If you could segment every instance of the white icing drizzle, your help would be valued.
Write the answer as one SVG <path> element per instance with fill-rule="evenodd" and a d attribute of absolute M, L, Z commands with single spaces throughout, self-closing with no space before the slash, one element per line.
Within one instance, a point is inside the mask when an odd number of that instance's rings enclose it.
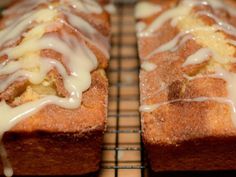
<path fill-rule="evenodd" d="M 35 8 L 40 4 L 48 2 L 47 0 L 38 0 L 36 1 L 30 0 L 26 1 L 22 1 L 21 3 L 18 3 L 12 7 L 3 11 L 3 13 L 2 11 L 3 15 L 11 15 L 15 13 L 18 14 L 20 14 L 24 12 L 28 12 Z"/>
<path fill-rule="evenodd" d="M 142 94 L 142 100 L 148 99 L 153 97 L 154 95 L 158 95 L 165 91 L 166 89 L 167 91 L 169 86 L 167 84 L 160 80 L 161 83 L 158 90 L 157 90 L 150 95 L 144 96 Z"/>
<path fill-rule="evenodd" d="M 205 15 L 215 20 L 217 24 L 216 24 L 211 27 L 203 28 L 196 28 L 189 30 L 181 32 L 178 34 L 171 40 L 164 44 L 160 46 L 145 57 L 145 59 L 148 59 L 155 55 L 155 54 L 166 51 L 174 51 L 179 48 L 182 44 L 190 39 L 195 39 L 190 37 L 192 36 L 188 35 L 195 31 L 202 30 L 210 30 L 214 31 L 221 30 L 231 35 L 236 36 L 236 28 L 233 26 L 225 22 L 214 15 L 208 12 L 202 11 L 198 12 L 197 11 L 197 15 Z M 183 15 L 178 15 L 178 13 L 187 13 L 191 12 L 189 8 L 199 4 L 204 5 L 209 4 L 213 4 L 214 6 L 218 7 L 220 6 L 215 5 L 214 2 L 203 1 L 185 0 L 186 1 L 182 1 L 181 5 L 173 9 L 171 9 L 167 11 L 162 15 L 156 19 L 156 25 L 155 30 L 159 25 L 159 27 L 165 22 L 169 19 L 172 19 L 172 26 L 176 26 L 177 21 L 181 19 Z M 148 31 L 143 29 L 146 27 L 143 25 L 144 26 L 139 27 L 137 31 L 138 33 L 138 37 L 140 37 L 149 36 L 150 32 L 146 32 Z M 229 43 L 235 46 L 236 42 L 232 40 L 228 39 Z M 179 11 L 183 8 L 189 9 L 182 12 Z M 178 44 L 179 40 L 182 39 L 183 35 L 184 39 Z M 140 23 L 144 23 L 142 22 L 137 22 Z M 165 19 L 164 21 L 162 20 Z"/>
<path fill-rule="evenodd" d="M 147 25 L 143 22 L 139 21 L 141 22 L 137 22 L 136 25 L 136 32 L 140 32 L 144 30 L 145 29 Z"/>
<path fill-rule="evenodd" d="M 140 109 L 138 109 L 142 112 L 152 112 L 157 109 L 161 107 L 162 106 L 167 105 L 171 103 L 184 102 L 201 102 L 210 101 L 214 101 L 222 103 L 230 104 L 233 105 L 234 110 L 233 110 L 236 114 L 234 103 L 228 99 L 221 97 L 195 97 L 197 98 L 185 99 L 177 99 L 168 101 L 155 104 L 148 105 L 144 105 L 140 106 Z"/>
<path fill-rule="evenodd" d="M 145 59 L 149 59 L 150 58 L 156 54 L 161 52 L 168 51 L 172 49 L 176 48 L 179 41 L 182 37 L 188 33 L 189 32 L 180 32 L 180 33 L 176 35 L 173 39 L 162 45 L 153 51 L 145 57 Z"/>
<path fill-rule="evenodd" d="M 206 75 L 200 74 L 193 77 L 183 74 L 183 77 L 189 80 L 193 80 L 199 78 L 208 77 L 219 78 L 225 80 L 227 89 L 228 95 L 227 97 L 201 97 L 185 99 L 179 99 L 171 100 L 154 104 L 140 106 L 140 112 L 151 112 L 163 106 L 171 103 L 182 102 L 199 102 L 212 101 L 230 105 L 232 112 L 232 121 L 236 127 L 236 94 L 235 90 L 236 86 L 236 73 L 232 73 L 226 70 L 222 65 L 227 64 L 235 63 L 236 59 L 230 54 L 222 56 L 217 52 L 210 46 L 205 46 L 197 51 L 186 59 L 182 66 L 184 67 L 186 66 L 199 64 L 205 61 L 209 58 L 215 61 L 219 65 L 216 65 L 214 74 Z M 152 35 L 152 33 L 162 26 L 165 22 L 170 21 L 172 26 L 176 26 L 180 20 L 187 16 L 191 13 L 192 8 L 197 5 L 208 5 L 214 8 L 223 9 L 228 12 L 232 15 L 236 15 L 235 9 L 231 7 L 223 1 L 217 0 L 182 0 L 180 4 L 176 7 L 171 9 L 164 12 L 160 15 L 147 27 L 140 32 L 140 29 L 139 32 L 138 37 L 148 37 Z M 208 16 L 217 23 L 213 25 L 208 27 L 193 28 L 189 30 L 182 31 L 178 34 L 172 39 L 166 43 L 160 46 L 145 57 L 145 59 L 149 59 L 154 55 L 160 52 L 177 50 L 177 48 L 188 40 L 192 38 L 194 41 L 196 36 L 190 35 L 195 31 L 199 30 L 201 31 L 205 30 L 209 30 L 209 32 L 215 32 L 222 31 L 226 33 L 231 35 L 236 36 L 236 29 L 235 27 L 220 19 L 210 12 L 201 11 L 196 13 L 197 16 L 202 15 Z M 225 38 L 226 43 L 236 46 L 235 40 L 227 39 Z M 221 36 L 212 36 L 212 40 L 221 42 Z"/>
<path fill-rule="evenodd" d="M 43 22 L 41 21 L 42 19 L 44 23 L 45 22 L 48 20 L 46 19 L 50 18 L 55 15 L 55 12 L 52 10 L 46 9 L 42 9 L 44 10 L 36 11 L 32 11 L 20 17 L 11 23 L 5 28 L 0 31 L 0 38 L 1 38 L 0 42 L 0 46 L 5 45 L 9 40 L 19 38 L 23 31 L 27 29 L 27 28 L 31 23 L 37 19 L 37 22 Z M 39 17 L 43 14 L 47 14 L 47 16 L 49 18 L 44 19 L 43 19 Z M 13 29 L 15 30 L 12 30 Z"/>
<path fill-rule="evenodd" d="M 67 12 L 65 14 L 67 15 L 69 23 L 74 27 L 72 28 L 76 28 L 82 32 L 82 36 L 84 34 L 86 37 L 84 39 L 95 45 L 95 46 L 101 50 L 106 57 L 107 58 L 109 58 L 109 53 L 110 47 L 108 38 L 104 36 L 99 32 L 89 23 L 82 18 L 71 13 Z"/>
<path fill-rule="evenodd" d="M 189 13 L 191 9 L 192 5 L 179 5 L 179 6 L 166 11 L 159 15 L 145 30 L 139 33 L 138 34 L 139 37 L 150 36 L 155 30 L 159 28 L 166 22 L 171 19 L 173 20 L 171 21 L 176 21 L 176 18 L 181 18 Z"/>
<path fill-rule="evenodd" d="M 11 165 L 10 162 L 7 157 L 7 153 L 5 148 L 1 142 L 0 144 L 0 153 L 1 159 L 3 163 L 4 169 L 3 168 L 4 172 L 4 173 L 6 177 L 10 177 L 13 176 L 13 170 Z M 0 137 L 0 141 L 2 138 L 3 137 Z"/>
<path fill-rule="evenodd" d="M 138 18 L 146 18 L 155 14 L 161 11 L 162 10 L 161 6 L 158 5 L 154 3 L 148 2 L 143 1 L 143 2 L 138 3 L 135 7 L 135 17 Z"/>
<path fill-rule="evenodd" d="M 25 0 L 8 10 L 4 12 L 4 16 L 13 12 L 20 13 L 28 12 L 21 16 L 8 20 L 11 22 L 6 22 L 7 27 L 0 31 L 0 38 L 1 36 L 0 47 L 11 41 L 18 39 L 22 34 L 23 38 L 19 45 L 1 50 L 0 55 L 7 55 L 8 59 L 0 64 L 0 75 L 10 75 L 5 78 L 0 80 L 0 92 L 6 90 L 15 80 L 28 79 L 31 84 L 42 84 L 48 72 L 55 68 L 63 79 L 64 86 L 70 96 L 64 98 L 54 95 L 45 95 L 36 100 L 25 103 L 15 107 L 10 107 L 3 99 L 0 103 L 0 113 L 3 117 L 0 121 L 0 141 L 5 133 L 23 119 L 32 115 L 47 105 L 52 104 L 68 109 L 75 109 L 79 107 L 82 99 L 82 93 L 90 87 L 91 81 L 91 72 L 97 67 L 98 63 L 97 59 L 93 52 L 86 46 L 85 41 L 93 44 L 98 49 L 108 58 L 109 42 L 108 37 L 104 36 L 88 22 L 82 18 L 73 14 L 70 10 L 69 6 L 84 13 L 103 13 L 102 8 L 94 0 L 60 0 L 57 5 L 53 5 L 46 0 L 32 1 L 34 0 Z M 70 26 L 76 33 L 82 37 L 83 41 L 68 33 L 60 34 L 60 38 L 55 35 L 44 35 L 48 26 L 52 27 L 56 23 L 61 23 Z M 1 141 L 0 146 L 0 153 L 4 168 L 4 174 L 9 177 L 13 175 L 13 171 L 10 163 L 7 157 L 7 153 Z M 50 49 L 62 54 L 65 60 L 66 67 L 60 62 L 52 58 L 41 58 L 40 51 L 44 49 Z M 34 10 L 40 3 L 44 3 L 48 6 L 39 10 Z M 62 12 L 68 19 L 68 23 L 58 17 Z M 28 27 L 30 30 L 26 31 Z"/>
<path fill-rule="evenodd" d="M 207 58 L 211 55 L 212 55 L 211 49 L 210 51 L 209 48 L 202 48 L 200 49 L 196 52 L 188 57 L 185 62 L 184 62 L 182 66 L 185 67 L 185 66 L 199 64 L 205 61 L 206 61 Z"/>
<path fill-rule="evenodd" d="M 225 22 L 217 17 L 211 13 L 205 11 L 204 11 L 197 12 L 197 15 L 204 15 L 209 17 L 215 21 L 218 24 L 213 26 L 216 27 L 216 28 L 225 32 L 228 34 L 235 36 L 236 36 L 236 28 L 233 26 Z"/>
<path fill-rule="evenodd" d="M 186 74 L 183 74 L 183 77 L 189 81 L 191 81 L 197 79 L 209 77 L 215 77 L 215 75 L 213 74 L 208 74 L 202 75 L 204 74 L 198 74 L 194 76 L 190 76 Z"/>
<path fill-rule="evenodd" d="M 153 63 L 145 61 L 145 62 L 142 63 L 141 66 L 142 69 L 149 72 L 150 71 L 152 71 L 156 69 L 157 67 L 157 65 Z"/>
<path fill-rule="evenodd" d="M 201 5 L 207 6 L 211 6 L 216 9 L 222 9 L 226 11 L 232 15 L 235 16 L 236 14 L 235 9 L 232 7 L 227 3 L 226 4 L 224 0 L 182 0 L 186 2 L 184 3 L 190 3 L 192 6 Z"/>
<path fill-rule="evenodd" d="M 173 49 L 175 46 L 176 48 L 176 46 L 181 38 L 185 35 L 189 33 L 188 31 L 186 32 L 181 32 L 178 34 L 171 40 L 157 48 L 157 50 L 155 50 L 150 54 L 151 56 L 156 53 L 167 51 Z"/>
<path fill-rule="evenodd" d="M 227 61 L 234 62 L 236 61 L 236 58 L 232 57 L 227 57 L 225 56 L 223 57 L 214 52 L 208 48 L 202 48 L 200 49 L 193 54 L 189 56 L 183 64 L 182 66 L 185 67 L 185 66 L 199 64 L 205 61 L 210 57 L 214 58 L 212 59 L 214 60 L 221 64 L 226 64 L 229 62 Z"/>
<path fill-rule="evenodd" d="M 214 74 L 206 75 L 199 75 L 191 77 L 186 75 L 184 75 L 185 78 L 189 80 L 192 80 L 205 77 L 218 78 L 225 80 L 227 84 L 226 83 L 227 87 L 228 95 L 228 100 L 231 100 L 233 107 L 233 115 L 231 115 L 235 118 L 236 111 L 236 94 L 235 90 L 236 86 L 236 73 L 232 73 L 220 67 L 217 67 L 215 72 Z M 234 119 L 233 119 L 235 123 L 236 123 L 236 119 Z"/>
<path fill-rule="evenodd" d="M 219 26 L 217 25 L 213 25 L 215 26 L 204 28 L 206 27 L 202 27 L 191 29 L 192 30 L 183 31 L 177 34 L 174 38 L 167 42 L 163 44 L 154 50 L 146 56 L 143 58 L 148 59 L 149 59 L 155 55 L 155 54 L 167 51 L 175 51 L 186 42 L 191 39 L 194 40 L 194 38 L 191 34 L 192 32 L 197 31 L 204 31 L 202 30 L 211 31 L 217 31 L 218 28 L 219 30 Z M 234 40 L 227 39 L 229 44 L 235 45 L 236 47 L 236 41 Z M 216 57 L 216 54 L 215 55 Z"/>
<path fill-rule="evenodd" d="M 186 34 L 174 48 L 170 49 L 170 51 L 176 51 L 177 50 L 189 40 L 193 39 L 193 36 L 190 34 Z"/>
<path fill-rule="evenodd" d="M 145 59 L 148 59 L 155 55 L 155 54 L 167 51 L 174 51 L 176 50 L 186 42 L 191 39 L 195 40 L 194 39 L 194 38 L 191 34 L 192 32 L 197 31 L 204 31 L 202 30 L 209 31 L 215 31 L 216 29 L 212 27 L 207 28 L 203 27 L 198 27 L 200 28 L 194 28 L 190 30 L 183 31 L 177 34 L 174 38 L 167 42 L 163 44 L 154 50 L 149 54 L 146 57 L 145 55 Z"/>
<path fill-rule="evenodd" d="M 169 20 L 171 20 L 172 27 L 173 26 L 175 26 L 178 21 L 188 14 L 189 14 L 192 8 L 193 7 L 197 5 L 209 5 L 214 7 L 215 8 L 220 8 L 225 10 L 230 13 L 230 14 L 235 16 L 236 14 L 236 13 L 235 9 L 230 6 L 226 3 L 225 3 L 220 0 L 182 0 L 180 4 L 176 7 L 171 9 L 164 12 L 159 16 L 144 30 L 138 34 L 139 37 L 148 36 L 152 35 L 153 32 L 159 28 L 166 22 Z"/>
<path fill-rule="evenodd" d="M 95 13 L 99 14 L 102 13 L 103 10 L 96 1 L 92 0 L 58 0 L 59 5 L 60 4 L 64 4 L 68 6 L 68 5 L 77 10 L 84 13 Z M 54 5 L 50 3 L 50 0 L 36 0 L 38 1 L 32 0 L 25 0 L 21 2 L 6 10 L 5 9 L 3 13 L 4 15 L 8 15 L 15 14 L 13 13 L 19 14 L 31 11 L 37 7 L 42 4 L 44 4 L 48 5 L 48 8 L 54 8 Z"/>
<path fill-rule="evenodd" d="M 106 5 L 105 4 L 104 8 L 109 14 L 113 14 L 117 13 L 117 11 L 116 6 L 112 3 L 110 3 Z"/>
<path fill-rule="evenodd" d="M 92 13 L 99 14 L 103 12 L 103 10 L 96 1 L 92 0 L 68 0 L 70 1 L 66 0 L 61 0 L 59 1 L 65 4 L 67 4 L 67 3 L 77 10 L 85 13 Z"/>
<path fill-rule="evenodd" d="M 232 117 L 235 124 L 236 126 L 236 106 L 235 108 L 236 104 L 236 94 L 235 90 L 236 86 L 236 73 L 232 73 L 225 70 L 221 68 L 217 68 L 216 71 L 216 76 L 217 78 L 221 78 L 225 80 L 227 84 L 228 98 L 232 101 L 233 105 Z"/>
<path fill-rule="evenodd" d="M 172 103 L 185 102 L 190 102 L 188 103 L 197 102 L 204 102 L 211 101 L 230 105 L 232 109 L 232 116 L 234 117 L 236 113 L 236 107 L 235 102 L 230 99 L 229 99 L 222 97 L 195 97 L 197 98 L 185 99 L 180 99 L 172 100 L 155 104 L 148 105 L 144 105 L 140 106 L 139 111 L 142 112 L 152 112 L 157 109 L 161 107 Z M 236 119 L 232 119 L 234 125 L 236 126 Z"/>
<path fill-rule="evenodd" d="M 213 6 L 215 8 L 219 9 L 223 9 L 230 13 L 232 16 L 236 16 L 236 12 L 234 7 L 231 7 L 227 2 L 226 4 L 224 0 L 223 1 L 221 0 L 205 0 L 204 2 L 209 5 Z"/>

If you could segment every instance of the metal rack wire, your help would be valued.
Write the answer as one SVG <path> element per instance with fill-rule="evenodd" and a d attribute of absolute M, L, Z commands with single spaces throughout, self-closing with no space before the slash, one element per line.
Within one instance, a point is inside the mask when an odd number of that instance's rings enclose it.
<path fill-rule="evenodd" d="M 145 167 L 144 163 L 143 148 L 141 138 L 140 117 L 138 109 L 139 101 L 139 86 L 138 79 L 139 63 L 136 46 L 135 25 L 135 21 L 133 15 L 133 1 L 120 1 L 117 4 L 117 14 L 112 17 L 112 23 L 113 29 L 111 57 L 110 64 L 108 71 L 108 75 L 110 83 L 110 87 L 108 125 L 104 141 L 103 154 L 102 169 L 99 177 L 144 177 L 145 171 L 144 173 Z"/>

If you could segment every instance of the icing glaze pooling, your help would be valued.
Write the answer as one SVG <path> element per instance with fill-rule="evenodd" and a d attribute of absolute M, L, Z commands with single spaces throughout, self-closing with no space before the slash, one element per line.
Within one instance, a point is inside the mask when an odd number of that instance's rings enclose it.
<path fill-rule="evenodd" d="M 3 168 L 5 176 L 7 177 L 11 177 L 13 174 L 13 170 L 9 161 L 7 157 L 7 153 L 4 146 L 1 144 L 0 145 L 0 153 L 1 159 L 3 163 L 4 169 Z"/>
<path fill-rule="evenodd" d="M 68 93 L 68 97 L 60 97 L 56 95 L 41 95 L 38 99 L 13 107 L 9 106 L 3 99 L 0 103 L 0 113 L 3 117 L 0 121 L 0 139 L 2 139 L 3 134 L 23 119 L 32 115 L 47 105 L 52 104 L 68 109 L 75 109 L 80 106 L 83 92 L 89 88 L 91 84 L 91 71 L 97 68 L 98 64 L 96 56 L 84 42 L 87 42 L 93 45 L 103 53 L 107 58 L 109 57 L 108 50 L 109 50 L 108 37 L 104 36 L 87 21 L 71 12 L 71 6 L 76 11 L 86 13 L 103 13 L 102 9 L 94 0 L 59 0 L 56 4 L 52 4 L 46 0 L 32 1 L 25 0 L 3 14 L 7 14 L 14 10 L 19 11 L 24 14 L 6 23 L 6 28 L 0 30 L 1 41 L 0 46 L 4 46 L 7 43 L 13 43 L 17 40 L 19 36 L 24 36 L 19 44 L 15 46 L 3 48 L 0 52 L 0 56 L 7 55 L 8 59 L 0 64 L 0 75 L 8 76 L 0 81 L 0 92 L 5 91 L 13 82 L 23 79 L 27 79 L 32 84 L 38 85 L 43 83 L 47 75 L 52 69 L 56 69 L 63 79 L 64 86 Z M 57 24 L 66 25 L 73 29 L 83 40 L 65 31 L 60 33 L 60 37 L 55 34 L 44 35 L 48 30 Z M 13 172 L 11 165 L 7 157 L 7 153 L 2 143 L 0 143 L 0 153 L 4 168 L 4 174 L 7 176 L 12 176 Z M 50 49 L 61 54 L 66 61 L 66 66 L 54 58 L 45 58 L 40 55 L 40 51 L 46 49 Z M 38 10 L 35 7 L 44 2 L 47 6 Z M 61 18 L 61 13 L 67 17 L 68 22 Z"/>
<path fill-rule="evenodd" d="M 153 63 L 149 62 L 146 62 L 146 61 L 142 63 L 141 68 L 146 71 L 152 71 L 156 69 L 157 65 Z"/>
<path fill-rule="evenodd" d="M 143 1 L 143 2 L 138 3 L 135 8 L 135 17 L 138 18 L 145 18 L 153 15 L 161 11 L 162 10 L 161 6 L 157 5 L 158 4 Z"/>
<path fill-rule="evenodd" d="M 112 3 L 110 3 L 106 5 L 105 4 L 104 9 L 110 14 L 115 14 L 117 11 L 116 6 Z"/>
<path fill-rule="evenodd" d="M 177 6 L 160 14 L 151 24 L 141 31 L 138 35 L 139 38 L 143 38 L 151 36 L 153 32 L 160 28 L 165 23 L 169 20 L 173 27 L 177 27 L 180 31 L 174 38 L 156 49 L 144 58 L 148 63 L 148 59 L 158 53 L 168 51 L 168 52 L 173 51 L 190 39 L 202 46 L 201 48 L 186 58 L 185 62 L 181 66 L 186 67 L 190 65 L 195 65 L 203 63 L 207 60 L 212 61 L 206 66 L 215 72 L 214 74 L 208 75 L 202 75 L 202 74 L 191 77 L 184 74 L 183 77 L 188 80 L 192 80 L 203 77 L 213 77 L 222 79 L 226 81 L 226 88 L 228 92 L 228 97 L 200 97 L 188 99 L 179 99 L 147 105 L 143 105 L 140 107 L 140 111 L 145 112 L 151 112 L 161 107 L 170 103 L 183 102 L 199 102 L 212 101 L 230 105 L 232 112 L 232 122 L 236 125 L 236 91 L 235 93 L 236 85 L 236 74 L 227 70 L 228 66 L 236 62 L 236 58 L 234 56 L 236 51 L 235 44 L 235 40 L 229 39 L 225 34 L 225 33 L 236 37 L 235 27 L 210 12 L 202 10 L 194 13 L 191 8 L 200 5 L 212 6 L 214 8 L 225 10 L 231 15 L 236 15 L 235 11 L 223 1 L 217 0 L 182 0 Z M 216 22 L 210 26 L 203 21 L 199 16 L 206 16 Z"/>
<path fill-rule="evenodd" d="M 205 61 L 206 61 L 206 60 L 211 54 L 211 50 L 210 50 L 207 48 L 202 48 L 200 49 L 195 53 L 187 58 L 183 65 L 181 66 L 186 67 L 184 66 L 199 64 Z"/>

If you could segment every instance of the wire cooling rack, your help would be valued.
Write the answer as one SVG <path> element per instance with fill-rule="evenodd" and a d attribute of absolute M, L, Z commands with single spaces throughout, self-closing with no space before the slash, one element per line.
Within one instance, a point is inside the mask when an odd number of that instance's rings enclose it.
<path fill-rule="evenodd" d="M 138 0 L 112 0 L 116 3 L 117 13 L 111 17 L 112 25 L 112 44 L 110 65 L 108 71 L 108 76 L 110 84 L 109 93 L 108 127 L 104 137 L 103 156 L 100 173 L 90 174 L 87 177 L 155 177 L 232 177 L 236 177 L 236 171 L 195 172 L 179 172 L 161 173 L 157 174 L 147 170 L 147 166 L 144 159 L 144 150 L 141 137 L 141 132 L 140 115 L 138 110 L 139 106 L 139 83 L 138 79 L 139 67 L 139 63 L 135 30 L 134 7 L 134 3 Z"/>
<path fill-rule="evenodd" d="M 141 138 L 140 117 L 138 109 L 139 105 L 139 85 L 138 81 L 139 63 L 136 46 L 135 24 L 133 2 L 135 1 L 124 1 L 117 4 L 117 13 L 112 16 L 112 45 L 110 65 L 108 70 L 108 74 L 110 85 L 109 94 L 109 102 L 108 125 L 104 140 L 102 168 L 100 175 L 100 177 L 144 177 L 145 169 L 142 143 Z"/>

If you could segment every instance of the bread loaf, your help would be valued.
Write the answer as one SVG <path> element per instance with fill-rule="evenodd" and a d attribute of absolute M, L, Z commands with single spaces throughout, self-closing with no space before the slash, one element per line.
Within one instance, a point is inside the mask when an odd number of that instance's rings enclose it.
<path fill-rule="evenodd" d="M 235 66 L 236 58 L 235 52 L 236 38 L 236 5 L 235 1 L 227 0 L 223 1 L 219 0 L 154 0 L 152 1 L 140 2 L 136 7 L 137 31 L 139 54 L 141 61 L 140 81 L 141 97 L 141 106 L 143 138 L 145 146 L 151 166 L 154 171 L 212 170 L 229 170 L 236 169 L 236 150 L 235 146 L 236 142 L 236 70 Z"/>
<path fill-rule="evenodd" d="M 1 143 L 0 148 L 2 163 L 0 163 L 0 171 L 7 176 L 18 175 L 79 175 L 98 171 L 101 158 L 101 146 L 106 123 L 107 111 L 108 84 L 104 70 L 108 66 L 109 52 L 109 39 L 110 29 L 109 16 L 97 2 L 92 0 L 41 0 L 37 1 L 31 0 L 14 1 L 4 12 L 0 24 L 0 80 L 0 112 L 1 116 L 0 123 L 0 129 Z"/>

